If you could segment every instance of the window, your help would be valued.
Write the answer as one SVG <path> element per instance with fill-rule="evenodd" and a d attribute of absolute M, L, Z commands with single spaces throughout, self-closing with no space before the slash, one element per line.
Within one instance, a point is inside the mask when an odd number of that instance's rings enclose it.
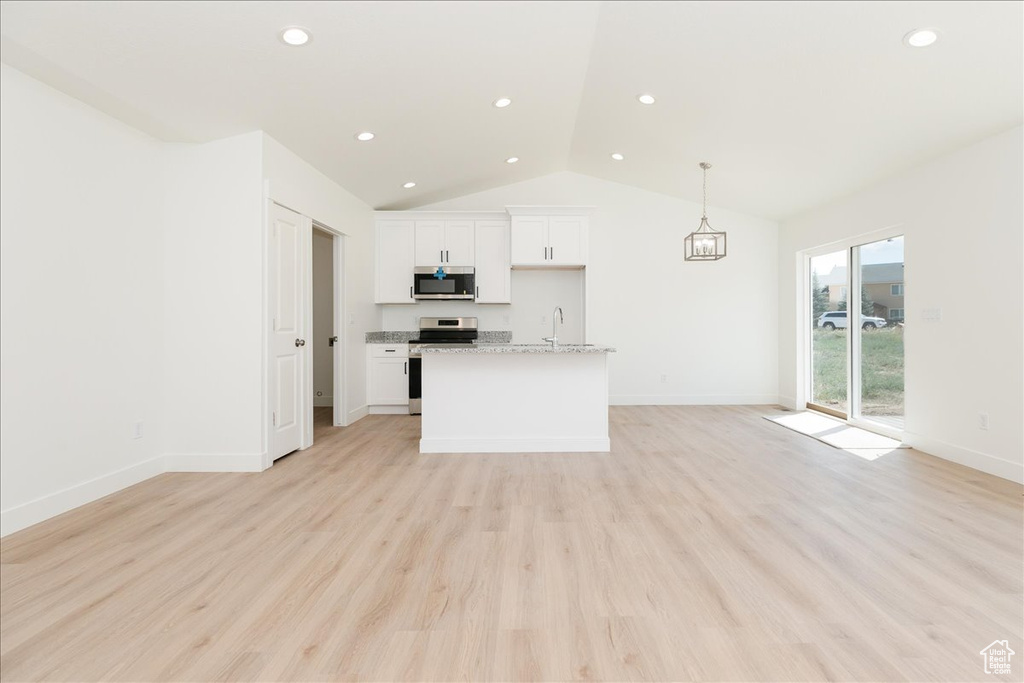
<path fill-rule="evenodd" d="M 892 284 L 890 290 L 891 288 L 891 296 L 904 296 L 904 286 L 901 282 L 900 284 Z"/>
<path fill-rule="evenodd" d="M 888 318 L 895 321 L 903 321 L 905 314 L 905 309 L 901 308 L 890 308 Z"/>

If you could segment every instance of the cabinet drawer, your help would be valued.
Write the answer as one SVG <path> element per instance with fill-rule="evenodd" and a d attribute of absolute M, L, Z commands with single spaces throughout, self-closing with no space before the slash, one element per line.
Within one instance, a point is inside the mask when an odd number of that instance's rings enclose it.
<path fill-rule="evenodd" d="M 408 358 L 408 344 L 371 344 L 371 357 L 376 358 Z"/>

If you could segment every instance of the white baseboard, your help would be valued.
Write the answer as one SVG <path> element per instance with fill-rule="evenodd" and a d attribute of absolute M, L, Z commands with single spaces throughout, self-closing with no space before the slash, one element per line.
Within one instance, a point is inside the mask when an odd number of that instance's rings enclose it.
<path fill-rule="evenodd" d="M 164 472 L 164 457 L 158 456 L 145 461 L 93 479 L 0 512 L 0 536 L 5 536 L 116 492 L 160 474 Z"/>
<path fill-rule="evenodd" d="M 780 396 L 773 394 L 767 395 L 610 395 L 609 400 L 610 405 L 620 405 L 624 406 L 637 405 L 778 405 Z"/>
<path fill-rule="evenodd" d="M 356 409 L 349 411 L 348 416 L 348 425 L 353 424 L 360 419 L 361 419 L 369 414 L 368 407 L 366 404 Z"/>
<path fill-rule="evenodd" d="M 606 438 L 543 438 L 539 439 L 523 438 L 493 439 L 420 439 L 420 453 L 484 453 L 581 452 L 610 452 L 610 439 Z"/>
<path fill-rule="evenodd" d="M 409 415 L 409 405 L 373 405 L 368 407 L 368 414 L 396 414 Z"/>
<path fill-rule="evenodd" d="M 1024 484 L 1024 464 L 1009 461 L 987 454 L 957 446 L 919 434 L 908 432 L 903 432 L 903 442 L 913 448 L 934 456 L 947 460 L 1005 479 L 1019 483 Z"/>
<path fill-rule="evenodd" d="M 798 410 L 797 405 L 796 399 L 794 397 L 780 396 L 778 398 L 778 405 L 787 408 L 791 410 Z"/>
<path fill-rule="evenodd" d="M 259 472 L 264 470 L 264 454 L 169 454 L 164 456 L 165 472 Z"/>

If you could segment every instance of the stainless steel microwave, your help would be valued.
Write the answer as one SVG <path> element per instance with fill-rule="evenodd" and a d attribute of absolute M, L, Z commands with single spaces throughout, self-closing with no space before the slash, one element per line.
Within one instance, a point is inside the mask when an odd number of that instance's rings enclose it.
<path fill-rule="evenodd" d="M 414 299 L 471 300 L 475 300 L 475 268 L 469 267 L 438 266 L 440 267 L 418 267 L 414 269 Z"/>

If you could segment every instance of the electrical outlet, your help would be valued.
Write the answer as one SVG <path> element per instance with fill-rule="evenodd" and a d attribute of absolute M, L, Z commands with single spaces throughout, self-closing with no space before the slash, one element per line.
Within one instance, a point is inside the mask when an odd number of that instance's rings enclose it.
<path fill-rule="evenodd" d="M 982 430 L 989 430 L 989 417 L 987 413 L 978 413 L 978 428 Z"/>
<path fill-rule="evenodd" d="M 542 325 L 547 324 L 546 316 L 541 316 L 540 320 L 540 324 Z"/>
<path fill-rule="evenodd" d="M 662 383 L 666 383 L 667 381 L 667 376 L 666 374 L 662 374 L 660 377 L 661 384 Z"/>
<path fill-rule="evenodd" d="M 132 424 L 131 431 L 131 439 L 141 439 L 143 436 L 143 421 L 137 421 Z"/>

